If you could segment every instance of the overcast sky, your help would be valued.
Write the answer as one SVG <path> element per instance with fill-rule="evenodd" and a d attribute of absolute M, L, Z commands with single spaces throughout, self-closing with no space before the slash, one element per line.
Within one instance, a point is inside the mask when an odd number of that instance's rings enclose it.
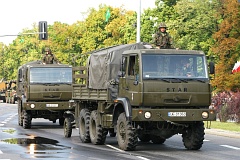
<path fill-rule="evenodd" d="M 83 15 L 88 9 L 93 7 L 97 9 L 100 4 L 105 4 L 114 7 L 118 7 L 123 6 L 125 9 L 130 10 L 138 11 L 139 7 L 139 2 L 141 1 L 141 6 L 142 10 L 155 7 L 155 0 L 1 0 L 0 3 L 0 15 L 1 19 L 0 30 L 0 35 L 14 35 L 19 33 L 25 28 L 32 28 L 32 24 L 41 21 L 47 21 L 49 25 L 54 23 L 52 22 L 58 21 L 70 24 L 74 23 L 78 20 L 82 19 Z M 7 37 L 0 37 L 0 42 L 7 44 L 11 43 L 17 36 L 9 36 Z"/>

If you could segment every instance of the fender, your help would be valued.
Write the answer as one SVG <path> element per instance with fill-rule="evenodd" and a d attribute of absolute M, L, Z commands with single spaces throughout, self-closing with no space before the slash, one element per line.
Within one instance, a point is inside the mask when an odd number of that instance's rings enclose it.
<path fill-rule="evenodd" d="M 67 110 L 69 111 L 65 111 L 63 115 L 64 119 L 65 118 L 69 117 L 71 120 L 71 122 L 74 121 L 74 112 Z"/>
<path fill-rule="evenodd" d="M 118 98 L 114 100 L 115 106 L 114 104 L 113 117 L 113 121 L 118 119 L 117 118 L 116 115 L 117 116 L 118 116 L 117 111 L 117 107 L 115 107 L 119 104 L 121 104 L 123 107 L 127 120 L 131 122 L 132 120 L 132 111 L 130 101 L 129 102 L 128 98 Z M 116 118 L 114 118 L 115 116 Z"/>

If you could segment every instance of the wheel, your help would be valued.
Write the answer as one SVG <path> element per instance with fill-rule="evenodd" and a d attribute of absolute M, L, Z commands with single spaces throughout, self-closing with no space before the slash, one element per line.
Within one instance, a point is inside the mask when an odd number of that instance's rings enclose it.
<path fill-rule="evenodd" d="M 21 102 L 19 99 L 18 104 L 18 122 L 19 126 L 23 126 L 23 117 L 22 119 L 23 116 L 22 115 Z"/>
<path fill-rule="evenodd" d="M 90 141 L 89 128 L 90 118 L 90 114 L 89 110 L 85 109 L 83 109 L 80 111 L 79 120 L 79 124 L 78 122 L 79 128 L 79 136 L 82 142 L 87 143 L 92 142 Z"/>
<path fill-rule="evenodd" d="M 126 119 L 125 113 L 124 112 L 120 114 L 117 121 L 117 138 L 118 144 L 120 149 L 127 151 L 127 150 L 130 151 L 135 150 L 138 141 L 136 131 L 132 126 L 129 120 L 128 122 Z"/>
<path fill-rule="evenodd" d="M 109 131 L 110 138 L 111 137 L 115 137 L 116 135 L 115 131 L 114 133 L 114 128 L 110 128 Z"/>
<path fill-rule="evenodd" d="M 30 129 L 31 127 L 31 119 L 32 121 L 31 116 L 27 111 L 23 111 L 23 128 L 26 129 Z"/>
<path fill-rule="evenodd" d="M 68 116 L 66 119 L 65 117 L 64 124 L 64 136 L 67 138 L 71 137 L 72 133 L 72 127 L 71 120 Z"/>
<path fill-rule="evenodd" d="M 95 110 L 91 112 L 90 119 L 90 138 L 92 143 L 96 145 L 104 144 L 106 139 L 107 131 L 108 130 L 103 129 L 101 125 L 100 124 L 100 120 L 98 120 L 97 111 Z"/>
<path fill-rule="evenodd" d="M 150 136 L 151 138 L 152 143 L 157 144 L 162 144 L 167 140 L 159 136 L 153 135 Z"/>
<path fill-rule="evenodd" d="M 59 118 L 59 125 L 62 126 L 64 125 L 64 118 Z"/>
<path fill-rule="evenodd" d="M 185 147 L 186 148 L 190 150 L 199 150 L 202 146 L 204 138 L 205 133 L 204 132 L 204 124 L 201 120 L 201 122 L 197 122 L 188 127 L 182 135 L 182 139 Z"/>
<path fill-rule="evenodd" d="M 149 142 L 151 139 L 149 134 L 145 134 L 142 133 L 138 134 L 138 137 L 141 142 Z"/>

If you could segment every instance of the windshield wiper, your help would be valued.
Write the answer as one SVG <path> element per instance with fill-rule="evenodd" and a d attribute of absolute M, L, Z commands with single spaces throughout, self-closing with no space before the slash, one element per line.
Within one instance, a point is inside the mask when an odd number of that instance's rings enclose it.
<path fill-rule="evenodd" d="M 71 83 L 67 82 L 61 82 L 57 84 L 64 84 L 71 85 Z"/>
<path fill-rule="evenodd" d="M 40 84 L 48 86 L 52 86 L 59 85 L 58 83 L 37 83 Z"/>
<path fill-rule="evenodd" d="M 183 82 L 188 83 L 188 81 L 184 79 L 178 78 L 168 78 L 171 79 L 172 84 L 173 83 Z M 172 81 L 173 80 L 175 81 Z"/>
<path fill-rule="evenodd" d="M 144 80 L 162 80 L 162 81 L 170 83 L 170 80 L 165 78 L 155 78 L 151 77 L 149 78 L 144 78 Z"/>
<path fill-rule="evenodd" d="M 189 81 L 196 81 L 204 83 L 207 82 L 205 80 L 197 79 L 186 79 Z"/>

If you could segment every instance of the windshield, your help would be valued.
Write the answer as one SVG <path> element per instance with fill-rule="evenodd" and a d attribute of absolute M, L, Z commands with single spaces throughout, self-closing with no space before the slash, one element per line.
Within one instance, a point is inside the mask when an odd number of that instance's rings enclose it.
<path fill-rule="evenodd" d="M 167 54 L 163 55 L 149 54 L 143 54 L 142 57 L 143 75 L 143 79 L 164 78 L 177 78 L 196 79 L 194 78 L 200 79 L 204 79 L 208 78 L 206 61 L 204 56 L 202 55 L 192 55 L 186 54 L 176 55 L 178 54 L 171 55 Z"/>
<path fill-rule="evenodd" d="M 72 68 L 31 68 L 30 71 L 30 83 L 67 83 L 71 84 L 72 82 Z"/>

